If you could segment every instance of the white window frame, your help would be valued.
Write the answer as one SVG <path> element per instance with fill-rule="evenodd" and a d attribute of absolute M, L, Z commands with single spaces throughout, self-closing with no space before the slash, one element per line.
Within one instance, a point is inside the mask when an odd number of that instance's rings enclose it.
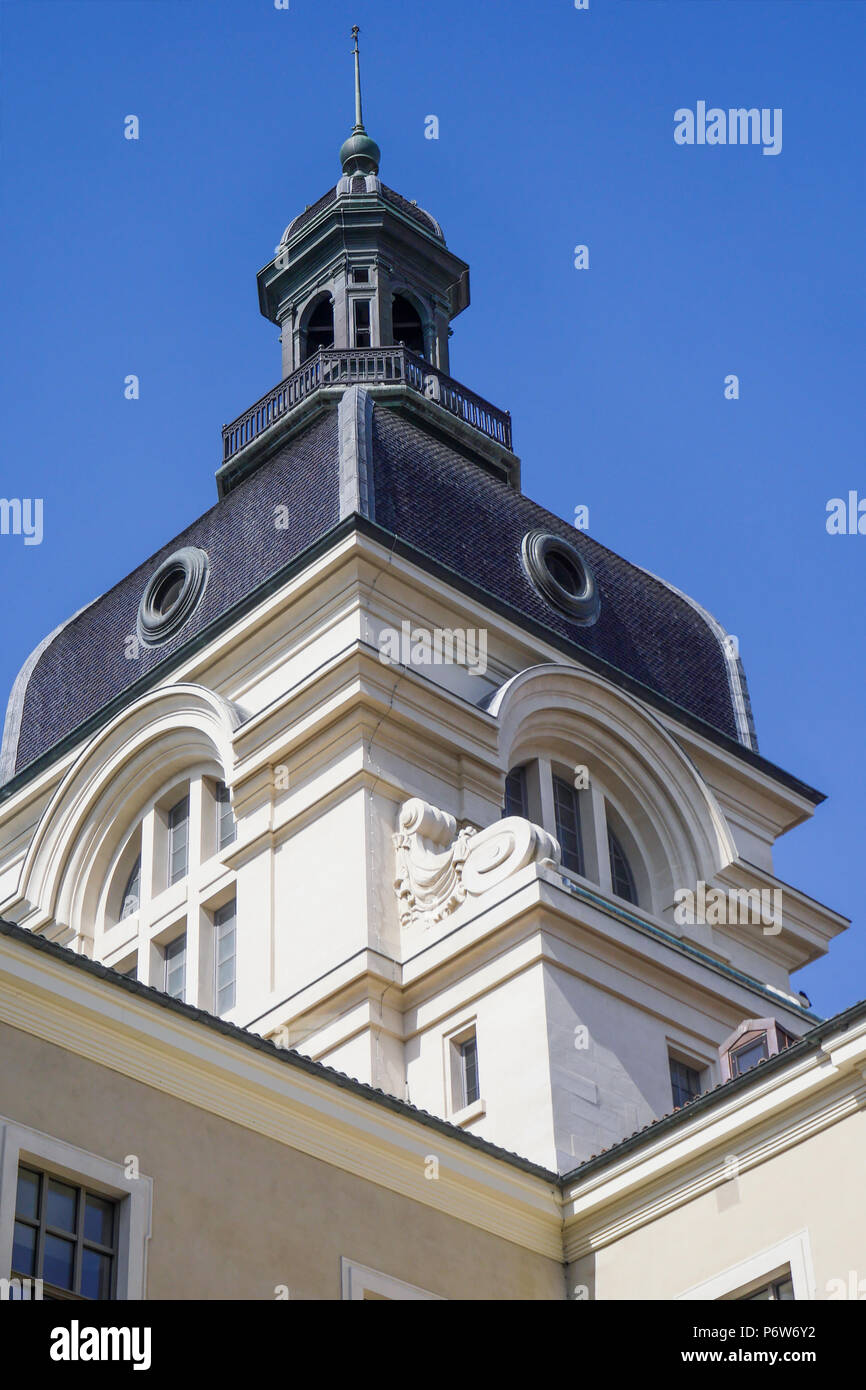
<path fill-rule="evenodd" d="M 441 1296 L 341 1256 L 341 1298 L 345 1301 L 363 1301 L 367 1293 L 373 1293 L 392 1301 L 446 1301 Z"/>
<path fill-rule="evenodd" d="M 136 1179 L 127 1178 L 124 1166 L 0 1115 L 0 1278 L 11 1278 L 18 1171 L 21 1162 L 58 1177 L 71 1180 L 119 1202 L 116 1265 L 116 1301 L 144 1300 L 146 1287 L 147 1253 L 151 1230 L 153 1180 L 143 1174 Z"/>
<path fill-rule="evenodd" d="M 728 1268 L 722 1272 L 676 1296 L 676 1300 L 701 1300 L 705 1301 L 726 1300 L 732 1295 L 747 1294 L 789 1269 L 796 1301 L 810 1301 L 815 1299 L 815 1283 L 808 1228 L 804 1229 Z"/>

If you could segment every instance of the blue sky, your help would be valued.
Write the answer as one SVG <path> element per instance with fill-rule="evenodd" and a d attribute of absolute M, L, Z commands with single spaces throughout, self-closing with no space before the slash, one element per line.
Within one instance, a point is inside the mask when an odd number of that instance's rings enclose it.
<path fill-rule="evenodd" d="M 44 498 L 44 543 L 0 536 L 0 583 L 5 599 L 0 684 L 4 701 L 21 661 L 48 630 L 111 585 L 214 502 L 221 428 L 280 378 L 278 331 L 258 315 L 255 279 L 289 220 L 337 180 L 337 152 L 353 121 L 349 27 L 361 24 L 366 126 L 382 147 L 384 181 L 435 213 L 453 250 L 472 265 L 472 305 L 454 324 L 452 375 L 512 412 L 526 492 L 566 518 L 587 503 L 594 537 L 697 597 L 740 640 L 763 754 L 829 794 L 815 818 L 778 844 L 778 875 L 855 919 L 829 957 L 796 978 L 824 1014 L 866 995 L 866 932 L 860 874 L 864 851 L 866 625 L 861 615 L 866 536 L 828 536 L 826 501 L 866 487 L 863 442 L 864 317 L 862 87 L 866 5 L 859 0 L 592 0 L 584 13 L 569 0 L 441 0 L 436 5 L 292 0 L 287 13 L 268 0 L 2 0 L 3 453 L 0 495 Z M 783 152 L 770 158 L 757 147 L 676 146 L 673 111 L 697 105 L 783 108 Z M 140 141 L 123 139 L 125 115 L 141 119 Z M 573 269 L 574 245 L 589 245 L 589 270 Z M 141 399 L 124 400 L 126 374 L 140 376 Z M 739 375 L 740 400 L 724 399 L 727 374 Z M 423 138 L 427 115 L 439 116 L 440 139 Z"/>

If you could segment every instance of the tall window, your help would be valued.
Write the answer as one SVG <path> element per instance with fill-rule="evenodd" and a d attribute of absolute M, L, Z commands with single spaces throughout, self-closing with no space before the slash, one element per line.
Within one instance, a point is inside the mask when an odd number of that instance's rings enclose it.
<path fill-rule="evenodd" d="M 165 965 L 165 977 L 164 988 L 166 993 L 172 997 L 183 1000 L 185 992 L 186 978 L 186 934 L 184 933 L 166 946 L 164 955 Z"/>
<path fill-rule="evenodd" d="M 613 892 L 620 897 L 636 904 L 638 900 L 634 877 L 626 855 L 617 837 L 608 824 L 608 843 L 612 888 Z"/>
<path fill-rule="evenodd" d="M 216 791 L 215 796 L 217 812 L 217 840 L 218 848 L 222 849 L 236 839 L 236 825 L 232 810 L 230 793 L 228 787 L 221 781 L 216 784 Z"/>
<path fill-rule="evenodd" d="M 58 1179 L 46 1173 L 21 1165 L 18 1170 L 11 1274 L 15 1278 L 43 1279 L 43 1299 L 54 1301 L 77 1298 L 106 1300 L 114 1298 L 118 1227 L 118 1204 L 82 1186 Z"/>
<path fill-rule="evenodd" d="M 132 915 L 138 911 L 140 906 L 141 886 L 141 855 L 138 854 L 123 891 L 121 902 L 122 903 L 120 916 L 122 920 Z"/>
<path fill-rule="evenodd" d="M 473 1104 L 480 1098 L 480 1091 L 478 1067 L 477 1038 L 474 1034 L 458 1045 L 462 1094 L 461 1098 L 463 1107 Z"/>
<path fill-rule="evenodd" d="M 371 347 L 371 309 L 369 300 L 355 299 L 354 306 L 355 345 L 359 348 Z"/>
<path fill-rule="evenodd" d="M 516 767 L 507 774 L 505 785 L 505 816 L 517 816 L 525 818 L 528 816 L 528 805 L 525 767 Z"/>
<path fill-rule="evenodd" d="M 563 866 L 581 875 L 584 875 L 584 864 L 579 811 L 578 793 L 574 787 L 560 777 L 553 776 L 554 803 L 556 822 L 556 834 L 561 846 Z"/>
<path fill-rule="evenodd" d="M 189 797 L 185 796 L 182 800 L 172 807 L 168 814 L 169 836 L 169 885 L 174 884 L 187 875 L 189 860 Z"/>
<path fill-rule="evenodd" d="M 675 1108 L 679 1108 L 698 1096 L 701 1092 L 701 1075 L 699 1071 L 671 1057 L 669 1060 L 673 1102 Z"/>
<path fill-rule="evenodd" d="M 234 899 L 214 912 L 215 944 L 215 959 L 216 979 L 215 983 L 216 1013 L 222 1015 L 234 1006 L 236 998 L 236 903 Z"/>

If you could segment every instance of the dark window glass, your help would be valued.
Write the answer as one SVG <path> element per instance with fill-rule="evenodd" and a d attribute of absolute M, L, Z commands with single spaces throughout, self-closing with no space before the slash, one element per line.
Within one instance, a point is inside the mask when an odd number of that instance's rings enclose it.
<path fill-rule="evenodd" d="M 731 1052 L 730 1057 L 731 1072 L 732 1076 L 742 1075 L 751 1069 L 768 1056 L 766 1035 L 762 1033 L 760 1037 Z"/>
<path fill-rule="evenodd" d="M 393 339 L 395 344 L 402 343 L 412 351 L 423 356 L 425 351 L 423 326 L 419 313 L 411 303 L 401 295 L 393 296 L 392 311 Z"/>
<path fill-rule="evenodd" d="M 186 947 L 186 937 L 185 932 L 165 947 L 165 992 L 174 998 L 183 999 L 185 988 Z"/>
<path fill-rule="evenodd" d="M 570 595 L 577 596 L 582 594 L 586 586 L 585 578 L 576 565 L 562 553 L 553 550 L 547 557 L 546 562 L 549 572 L 560 586 Z"/>
<path fill-rule="evenodd" d="M 778 1280 L 773 1281 L 750 1293 L 742 1296 L 739 1301 L 795 1301 L 793 1285 L 790 1275 Z"/>
<path fill-rule="evenodd" d="M 170 809 L 168 816 L 169 832 L 169 883 L 173 884 L 185 877 L 188 871 L 189 827 L 189 797 L 187 796 Z"/>
<path fill-rule="evenodd" d="M 562 851 L 562 862 L 563 866 L 579 874 L 584 875 L 582 844 L 580 826 L 578 793 L 575 788 L 562 778 L 554 776 L 553 785 L 556 825 L 556 832 Z"/>
<path fill-rule="evenodd" d="M 19 1166 L 13 1239 L 12 1277 L 41 1279 L 44 1283 L 43 1296 L 46 1301 L 58 1301 L 66 1297 L 109 1299 L 113 1298 L 114 1276 L 117 1248 L 117 1203 L 75 1184 Z"/>
<path fill-rule="evenodd" d="M 308 320 L 304 336 L 303 360 L 305 360 L 321 348 L 328 348 L 333 346 L 334 340 L 334 326 L 333 307 L 328 299 L 323 299 L 314 309 Z"/>
<path fill-rule="evenodd" d="M 371 347 L 371 327 L 370 300 L 354 300 L 355 346 L 360 348 Z"/>
<path fill-rule="evenodd" d="M 46 1226 L 59 1231 L 70 1232 L 75 1231 L 76 1221 L 76 1210 L 78 1191 L 75 1187 L 51 1179 L 48 1184 L 46 1216 Z"/>
<path fill-rule="evenodd" d="M 608 826 L 608 840 L 612 890 L 618 896 L 636 904 L 638 900 L 635 882 L 630 865 L 621 844 L 612 830 Z"/>
<path fill-rule="evenodd" d="M 214 918 L 216 941 L 216 1013 L 221 1015 L 234 1006 L 236 997 L 236 901 L 232 901 L 215 911 Z"/>
<path fill-rule="evenodd" d="M 477 1049 L 477 1041 L 474 1035 L 460 1044 L 461 1073 L 462 1077 L 462 1099 L 463 1107 L 472 1104 L 480 1098 Z"/>
<path fill-rule="evenodd" d="M 517 816 L 525 818 L 528 816 L 528 810 L 525 767 L 518 767 L 511 770 L 506 777 L 505 788 L 505 816 Z"/>
<path fill-rule="evenodd" d="M 699 1071 L 670 1057 L 669 1062 L 674 1108 L 680 1108 L 701 1093 L 701 1077 Z"/>
<path fill-rule="evenodd" d="M 221 849 L 233 842 L 236 836 L 236 825 L 232 810 L 229 788 L 222 782 L 218 782 L 216 788 L 217 820 L 217 830 L 218 848 Z"/>
<path fill-rule="evenodd" d="M 369 267 L 363 266 L 355 266 L 352 273 L 353 283 L 369 283 Z"/>
<path fill-rule="evenodd" d="M 141 882 L 141 857 L 139 853 L 130 873 L 124 889 L 121 901 L 121 921 L 138 911 L 140 904 Z"/>

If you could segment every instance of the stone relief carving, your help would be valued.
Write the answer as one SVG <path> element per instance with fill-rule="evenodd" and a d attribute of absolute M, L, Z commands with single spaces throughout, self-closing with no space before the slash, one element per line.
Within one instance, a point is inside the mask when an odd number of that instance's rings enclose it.
<path fill-rule="evenodd" d="M 468 896 L 479 896 L 531 863 L 558 866 L 561 854 L 558 842 L 545 831 L 524 818 L 510 816 L 480 831 L 470 827 L 458 831 L 455 818 L 415 797 L 401 807 L 398 832 L 393 836 L 396 851 L 397 871 L 395 882 L 401 925 L 406 926 L 419 922 L 430 926 L 454 912 Z"/>

